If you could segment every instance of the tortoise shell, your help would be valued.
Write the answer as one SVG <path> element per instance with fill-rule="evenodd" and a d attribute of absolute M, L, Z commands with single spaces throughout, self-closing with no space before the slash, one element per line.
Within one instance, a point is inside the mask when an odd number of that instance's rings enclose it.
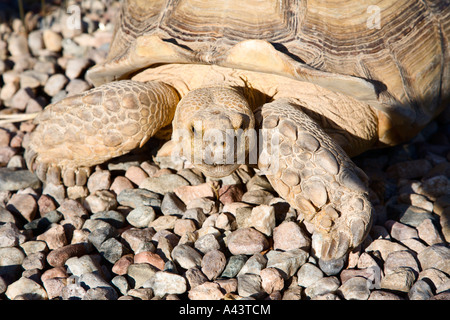
<path fill-rule="evenodd" d="M 450 33 L 450 8 L 448 1 L 384 0 L 359 1 L 351 0 L 215 0 L 211 1 L 193 0 L 124 0 L 117 23 L 114 36 L 106 62 L 90 70 L 88 76 L 95 85 L 115 80 L 129 78 L 132 74 L 149 67 L 170 63 L 214 64 L 234 68 L 281 74 L 304 81 L 315 78 L 328 78 L 322 85 L 341 83 L 341 90 L 348 90 L 353 95 L 380 111 L 377 116 L 386 117 L 380 121 L 379 138 L 382 144 L 390 145 L 402 142 L 412 137 L 441 111 L 449 101 L 450 71 L 449 37 Z M 274 50 L 286 57 L 281 70 L 271 59 L 274 55 Z M 264 40 L 268 46 L 255 47 L 246 40 Z M 238 60 L 230 58 L 231 54 L 244 49 Z"/>

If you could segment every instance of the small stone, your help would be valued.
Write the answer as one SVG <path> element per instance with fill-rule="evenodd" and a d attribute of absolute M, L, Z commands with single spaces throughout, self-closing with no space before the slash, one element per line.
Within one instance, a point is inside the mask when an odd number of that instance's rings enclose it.
<path fill-rule="evenodd" d="M 193 268 L 197 266 L 200 267 L 202 262 L 202 257 L 200 253 L 199 253 L 193 248 L 187 245 L 181 244 L 176 246 L 173 250 L 171 254 L 174 261 L 178 263 L 182 268 L 187 269 Z"/>
<path fill-rule="evenodd" d="M 0 168 L 0 191 L 14 191 L 27 188 L 29 187 L 34 189 L 38 189 L 41 184 L 39 180 L 36 175 L 32 173 L 28 170 L 15 170 L 8 168 Z"/>
<path fill-rule="evenodd" d="M 369 290 L 371 283 L 365 278 L 357 276 L 349 279 L 343 284 L 338 288 L 337 292 L 343 296 L 347 300 L 367 300 L 370 295 L 370 290 Z"/>
<path fill-rule="evenodd" d="M 185 211 L 183 215 L 183 219 L 187 219 L 192 220 L 196 222 L 198 226 L 205 226 L 206 216 L 203 211 L 199 208 L 193 208 Z"/>
<path fill-rule="evenodd" d="M 109 191 L 105 190 L 100 190 L 86 197 L 84 202 L 84 206 L 93 213 L 104 211 L 113 210 L 117 207 L 118 203 L 117 203 L 115 195 Z"/>
<path fill-rule="evenodd" d="M 74 95 L 76 94 L 80 94 L 87 90 L 91 88 L 91 85 L 85 81 L 81 79 L 71 79 L 67 85 L 66 85 L 65 89 L 67 92 L 68 96 Z"/>
<path fill-rule="evenodd" d="M 34 269 L 43 270 L 45 266 L 45 259 L 46 255 L 42 252 L 36 252 L 38 253 L 33 253 L 29 255 L 23 260 L 22 267 L 26 270 L 30 270 Z"/>
<path fill-rule="evenodd" d="M 388 256 L 391 252 L 404 250 L 408 249 L 406 247 L 398 243 L 383 239 L 376 239 L 367 247 L 365 251 L 368 252 L 375 251 L 379 251 L 383 260 L 386 260 Z"/>
<path fill-rule="evenodd" d="M 243 297 L 247 297 L 260 298 L 264 296 L 265 294 L 264 290 L 261 284 L 261 276 L 254 274 L 244 274 L 238 276 L 238 294 Z"/>
<path fill-rule="evenodd" d="M 17 152 L 15 148 L 11 147 L 0 147 L 0 165 L 2 166 L 6 166 L 16 154 Z"/>
<path fill-rule="evenodd" d="M 177 219 L 174 226 L 174 233 L 180 236 L 180 237 L 187 233 L 191 233 L 197 230 L 196 225 L 194 221 L 189 219 Z"/>
<path fill-rule="evenodd" d="M 85 243 L 80 243 L 78 244 L 71 244 L 54 250 L 49 253 L 47 257 L 47 261 L 51 266 L 56 267 L 62 267 L 68 259 L 75 256 L 79 257 L 88 253 L 90 247 Z"/>
<path fill-rule="evenodd" d="M 261 233 L 251 228 L 243 228 L 235 231 L 228 237 L 228 248 L 233 255 L 238 255 L 242 254 L 251 255 L 263 251 L 268 248 L 269 244 L 265 236 Z"/>
<path fill-rule="evenodd" d="M 50 96 L 53 97 L 58 93 L 64 88 L 68 81 L 68 79 L 62 74 L 57 73 L 49 77 L 44 87 L 44 92 Z"/>
<path fill-rule="evenodd" d="M 117 196 L 118 195 L 123 191 L 126 189 L 133 189 L 133 185 L 127 178 L 122 176 L 117 176 L 119 177 L 116 177 L 110 187 L 110 190 L 114 192 Z"/>
<path fill-rule="evenodd" d="M 98 293 L 99 296 L 92 300 L 99 299 L 108 299 L 106 300 L 113 299 L 115 295 L 117 300 L 117 294 L 115 290 L 99 273 L 95 272 L 90 272 L 88 273 L 84 273 L 78 278 L 79 282 L 82 286 L 88 290 L 86 294 L 92 289 L 104 289 L 110 292 L 98 292 L 94 295 L 92 291 L 92 296 L 97 296 Z M 82 298 L 87 300 L 85 297 Z"/>
<path fill-rule="evenodd" d="M 56 210 L 57 207 L 53 199 L 47 195 L 41 195 L 37 203 L 38 205 L 40 215 L 43 216 L 47 213 L 51 211 Z"/>
<path fill-rule="evenodd" d="M 276 291 L 280 291 L 283 290 L 284 286 L 284 281 L 283 277 L 279 271 L 275 268 L 265 268 L 260 272 L 261 282 L 262 287 L 266 293 L 270 294 Z"/>
<path fill-rule="evenodd" d="M 186 185 L 180 186 L 179 186 L 173 190 L 180 199 L 186 204 L 195 199 L 200 198 L 209 197 L 214 198 L 215 194 L 210 184 L 206 183 L 205 183 L 193 186 Z"/>
<path fill-rule="evenodd" d="M 87 187 L 83 186 L 74 186 L 70 187 L 67 187 L 67 197 L 70 199 L 74 199 L 74 200 L 86 198 L 89 194 Z"/>
<path fill-rule="evenodd" d="M 27 38 L 22 34 L 19 34 L 13 33 L 8 40 L 8 51 L 10 52 L 11 56 L 16 56 L 29 55 L 28 44 Z"/>
<path fill-rule="evenodd" d="M 382 278 L 381 283 L 381 288 L 383 289 L 404 292 L 408 292 L 412 286 L 416 278 L 414 270 L 408 267 L 399 267 L 394 270 L 389 274 Z"/>
<path fill-rule="evenodd" d="M 61 297 L 62 299 L 62 292 L 64 287 L 69 283 L 66 282 L 68 282 L 66 278 L 49 278 L 51 279 L 42 280 L 43 284 L 44 287 L 47 293 L 50 300 Z"/>
<path fill-rule="evenodd" d="M 182 216 L 186 210 L 186 206 L 178 197 L 174 192 L 169 192 L 165 194 L 161 204 L 161 210 L 164 215 L 178 215 Z"/>
<path fill-rule="evenodd" d="M 162 271 L 164 270 L 164 261 L 158 254 L 148 251 L 144 251 L 139 253 L 134 256 L 134 263 L 148 263 L 152 265 Z"/>
<path fill-rule="evenodd" d="M 163 176 L 155 177 L 151 177 L 147 178 L 139 185 L 141 189 L 146 189 L 159 194 L 164 194 L 168 192 L 172 192 L 176 189 L 182 186 L 189 186 L 189 182 L 182 177 L 176 174 L 168 174 Z"/>
<path fill-rule="evenodd" d="M 386 227 L 391 236 L 396 240 L 401 241 L 408 239 L 414 238 L 418 238 L 418 234 L 416 229 L 409 226 L 393 220 L 388 220 L 385 224 Z"/>
<path fill-rule="evenodd" d="M 136 289 L 141 287 L 158 272 L 158 269 L 146 263 L 141 263 L 137 264 L 133 264 L 129 265 L 127 270 L 127 274 L 131 287 L 132 287 Z"/>
<path fill-rule="evenodd" d="M 413 227 L 417 227 L 423 220 L 428 219 L 436 220 L 436 216 L 432 213 L 424 209 L 413 206 L 408 206 L 405 211 L 400 214 L 400 222 L 409 226 Z"/>
<path fill-rule="evenodd" d="M 52 268 L 47 270 L 42 274 L 41 279 L 43 281 L 54 278 L 67 278 L 68 276 L 67 272 L 65 267 L 58 267 L 56 268 Z"/>
<path fill-rule="evenodd" d="M 69 221 L 76 229 L 81 229 L 85 221 L 85 218 L 88 217 L 88 212 L 79 202 L 72 199 L 66 199 L 61 202 L 61 206 L 57 210 L 63 214 L 65 220 Z"/>
<path fill-rule="evenodd" d="M 113 264 L 117 262 L 122 256 L 123 255 L 127 253 L 127 251 L 123 244 L 114 238 L 110 238 L 102 243 L 99 251 L 103 258 Z"/>
<path fill-rule="evenodd" d="M 95 287 L 97 288 L 92 288 L 86 291 L 86 294 L 83 296 L 82 300 L 96 300 L 94 301 L 101 300 L 117 300 L 118 296 L 117 297 L 117 293 L 113 288 L 105 287 Z"/>
<path fill-rule="evenodd" d="M 106 222 L 115 228 L 120 228 L 125 227 L 126 223 L 126 220 L 123 214 L 113 210 L 108 210 L 110 211 L 103 211 L 90 215 L 90 219 L 96 220 L 100 220 Z"/>
<path fill-rule="evenodd" d="M 44 288 L 34 281 L 27 278 L 23 277 L 15 282 L 9 285 L 5 293 L 6 296 L 11 300 L 13 300 L 20 296 L 27 300 L 48 300 L 48 295 Z"/>
<path fill-rule="evenodd" d="M 118 275 L 125 275 L 127 272 L 129 266 L 134 263 L 134 259 L 132 254 L 129 254 L 122 256 L 114 265 L 112 268 L 112 272 Z"/>
<path fill-rule="evenodd" d="M 7 205 L 7 208 L 9 211 L 18 213 L 28 221 L 32 221 L 37 213 L 37 204 L 35 199 L 32 195 L 28 194 L 23 194 L 15 193 L 11 198 Z"/>
<path fill-rule="evenodd" d="M 364 269 L 345 269 L 341 272 L 340 277 L 342 285 L 343 284 L 350 279 L 356 277 L 360 277 L 364 278 L 368 280 L 370 285 L 369 289 L 372 289 L 375 285 L 375 287 L 379 286 L 381 279 L 382 272 L 380 267 L 377 265 L 373 265 L 375 266 L 368 267 Z"/>
<path fill-rule="evenodd" d="M 442 245 L 436 244 L 438 245 L 433 245 L 421 251 L 418 255 L 418 259 L 423 271 L 430 268 L 434 268 L 439 270 L 447 274 L 450 274 L 450 248 Z"/>
<path fill-rule="evenodd" d="M 253 190 L 251 191 L 247 191 L 242 197 L 241 201 L 249 204 L 260 205 L 264 204 L 265 205 L 269 205 L 270 201 L 272 201 L 274 198 L 273 194 L 268 191 L 264 190 Z"/>
<path fill-rule="evenodd" d="M 132 289 L 127 292 L 127 295 L 135 298 L 139 300 L 151 300 L 153 297 L 153 290 L 149 288 L 141 288 L 137 289 Z"/>
<path fill-rule="evenodd" d="M 160 216 L 149 224 L 149 227 L 151 227 L 157 231 L 163 230 L 165 229 L 170 230 L 174 229 L 175 225 L 175 224 L 178 219 L 176 216 Z"/>
<path fill-rule="evenodd" d="M 237 287 L 238 283 L 237 279 L 218 279 L 213 282 L 217 283 L 219 285 L 223 293 L 224 290 L 226 294 L 227 293 L 237 292 Z"/>
<path fill-rule="evenodd" d="M 110 188 L 111 182 L 111 173 L 107 170 L 96 170 L 89 178 L 87 184 L 88 190 L 89 188 L 90 193 L 93 193 L 100 190 L 107 190 Z"/>
<path fill-rule="evenodd" d="M 3 225 L 0 225 L 0 247 L 14 247 L 24 243 L 26 240 L 26 236 L 22 234 L 21 233 L 14 223 L 10 222 L 8 222 Z"/>
<path fill-rule="evenodd" d="M 392 272 L 393 272 L 399 267 L 408 267 L 415 271 L 418 274 L 420 271 L 419 266 L 414 257 L 409 251 L 396 251 L 390 253 L 386 259 L 384 265 L 384 273 L 387 275 Z"/>
<path fill-rule="evenodd" d="M 155 276 L 151 278 L 148 285 L 154 292 L 155 296 L 162 297 L 168 294 L 183 294 L 187 289 L 186 279 L 179 275 L 170 273 L 168 272 L 160 271 L 156 272 Z"/>
<path fill-rule="evenodd" d="M 191 300 L 219 300 L 223 299 L 224 295 L 220 287 L 217 283 L 207 282 L 204 283 L 193 288 L 188 292 L 188 298 Z"/>
<path fill-rule="evenodd" d="M 449 281 L 449 278 L 446 274 L 441 271 L 437 269 L 431 268 L 421 271 L 420 272 L 417 280 L 423 280 L 431 285 L 435 288 L 437 288 Z"/>
<path fill-rule="evenodd" d="M 246 255 L 234 255 L 229 258 L 227 263 L 221 276 L 221 277 L 226 278 L 235 278 L 245 264 L 247 260 L 248 259 Z"/>
<path fill-rule="evenodd" d="M 54 224 L 53 226 L 43 233 L 39 235 L 36 239 L 45 242 L 50 250 L 61 248 L 67 245 L 68 243 L 64 229 L 63 225 L 58 224 Z"/>
<path fill-rule="evenodd" d="M 277 249 L 287 251 L 299 248 L 302 248 L 308 250 L 311 244 L 311 240 L 309 236 L 296 222 L 291 221 L 289 222 L 284 222 L 280 225 L 274 229 L 273 235 L 274 245 L 274 249 Z"/>
<path fill-rule="evenodd" d="M 296 279 L 294 277 L 293 280 L 290 285 L 284 292 L 282 296 L 282 300 L 300 300 L 302 297 L 303 288 L 297 285 L 296 283 Z"/>
<path fill-rule="evenodd" d="M 86 293 L 86 291 L 80 284 L 76 283 L 78 284 L 73 283 L 75 284 L 69 284 L 62 288 L 62 290 L 61 295 L 63 300 L 81 300 L 84 296 Z"/>
<path fill-rule="evenodd" d="M 209 280 L 214 280 L 221 274 L 224 269 L 226 264 L 226 260 L 225 256 L 221 251 L 217 250 L 211 250 L 205 254 L 202 260 L 201 264 L 201 268 L 202 272 L 206 275 Z"/>
<path fill-rule="evenodd" d="M 195 240 L 194 246 L 195 248 L 204 254 L 212 250 L 216 250 L 220 249 L 220 244 L 216 238 L 213 234 L 207 234 Z"/>
<path fill-rule="evenodd" d="M 281 271 L 284 278 L 287 279 L 291 277 L 296 273 L 300 266 L 304 264 L 307 260 L 309 256 L 309 253 L 301 249 L 296 249 L 284 252 L 270 250 L 266 255 L 268 260 L 267 263 L 267 268 L 272 267 L 276 268 Z"/>
<path fill-rule="evenodd" d="M 145 179 L 149 177 L 148 175 L 141 167 L 137 166 L 131 166 L 126 170 L 125 177 L 127 178 L 132 182 L 137 185 L 139 186 Z"/>
<path fill-rule="evenodd" d="M 312 299 L 312 298 L 329 293 L 334 293 L 339 288 L 340 284 L 339 280 L 336 277 L 333 276 L 329 277 L 323 277 L 313 284 L 309 286 L 305 289 L 305 294 Z"/>
<path fill-rule="evenodd" d="M 403 300 L 402 298 L 397 295 L 393 293 L 381 290 L 375 290 L 371 292 L 371 293 L 368 300 Z"/>
<path fill-rule="evenodd" d="M 254 228 L 267 236 L 271 236 L 273 229 L 275 226 L 275 210 L 273 206 L 265 205 L 260 205 L 253 208 L 251 214 L 250 221 L 250 225 Z"/>
<path fill-rule="evenodd" d="M 324 275 L 322 271 L 316 266 L 310 263 L 306 263 L 302 265 L 297 273 L 297 280 L 298 285 L 306 288 L 312 285 L 324 277 Z"/>
<path fill-rule="evenodd" d="M 225 204 L 242 201 L 241 200 L 244 193 L 242 185 L 238 184 L 233 184 L 229 185 L 224 185 L 219 189 L 218 193 L 219 197 L 218 198 L 221 203 L 225 205 Z"/>
<path fill-rule="evenodd" d="M 126 277 L 122 275 L 117 275 L 119 276 L 115 276 L 111 281 L 111 282 L 119 291 L 122 295 L 126 295 L 130 288 L 128 283 Z"/>
<path fill-rule="evenodd" d="M 142 189 L 125 189 L 117 196 L 117 200 L 120 205 L 124 206 L 128 206 L 134 208 L 141 206 L 155 206 L 160 207 L 161 203 L 158 194 L 155 193 L 148 190 Z"/>
<path fill-rule="evenodd" d="M 62 47 L 62 37 L 60 34 L 53 31 L 49 29 L 45 29 L 43 33 L 43 41 L 45 46 L 48 50 L 53 52 L 57 52 L 61 51 Z"/>
<path fill-rule="evenodd" d="M 144 228 L 148 226 L 153 221 L 154 221 L 156 215 L 154 210 L 152 207 L 148 206 L 140 206 L 131 211 L 127 216 L 126 219 L 132 226 L 139 228 Z"/>
<path fill-rule="evenodd" d="M 82 72 L 90 66 L 90 60 L 85 58 L 76 58 L 74 59 L 69 59 L 67 62 L 65 73 L 66 75 L 69 79 L 73 79 L 77 78 L 81 76 Z"/>
<path fill-rule="evenodd" d="M 446 242 L 442 238 L 439 232 L 431 219 L 424 219 L 417 227 L 418 235 L 419 233 L 419 238 L 423 240 L 426 243 L 431 246 L 432 245 Z"/>
<path fill-rule="evenodd" d="M 154 230 L 150 228 L 141 229 L 135 228 L 130 228 L 123 232 L 121 236 L 125 243 L 126 244 L 135 252 L 139 249 L 142 245 L 151 241 L 154 234 L 155 234 L 155 230 Z"/>
<path fill-rule="evenodd" d="M 189 285 L 191 289 L 206 282 L 208 282 L 208 278 L 204 275 L 200 269 L 196 267 L 186 270 L 185 276 L 188 281 Z"/>
<path fill-rule="evenodd" d="M 422 280 L 417 280 L 411 288 L 408 293 L 409 300 L 426 300 L 430 299 L 433 295 L 433 293 L 432 289 L 428 283 L 426 281 Z"/>
<path fill-rule="evenodd" d="M 47 252 L 48 250 L 48 248 L 45 242 L 43 241 L 28 241 L 21 244 L 20 245 L 21 249 L 22 248 L 26 255 L 27 255 L 39 252 Z"/>
<path fill-rule="evenodd" d="M 8 82 L 10 83 L 5 83 L 1 89 L 0 94 L 0 99 L 4 101 L 6 101 L 12 99 L 13 97 L 19 89 L 20 87 L 18 83 L 14 82 Z M 1 145 L 4 146 L 8 146 L 9 144 L 2 143 Z"/>
<path fill-rule="evenodd" d="M 407 239 L 402 241 L 401 243 L 412 251 L 417 254 L 419 253 L 427 247 L 421 240 L 413 238 L 414 239 Z"/>
<path fill-rule="evenodd" d="M 86 273 L 95 272 L 102 272 L 99 270 L 101 270 L 98 264 L 91 255 L 84 255 L 80 257 L 73 257 L 68 259 L 65 264 L 68 268 L 68 271 L 72 274 L 79 277 L 84 274 Z"/>

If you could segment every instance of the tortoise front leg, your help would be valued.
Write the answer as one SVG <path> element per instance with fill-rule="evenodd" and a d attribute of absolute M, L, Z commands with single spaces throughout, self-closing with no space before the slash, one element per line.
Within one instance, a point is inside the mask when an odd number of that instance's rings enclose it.
<path fill-rule="evenodd" d="M 69 97 L 47 107 L 35 120 L 37 126 L 31 137 L 30 142 L 25 151 L 25 158 L 29 169 L 35 172 L 42 181 L 58 184 L 63 180 L 65 186 L 84 185 L 89 172 L 89 168 L 115 157 L 125 154 L 142 145 L 161 128 L 171 123 L 179 97 L 175 89 L 165 83 L 157 82 L 142 83 L 134 81 L 125 80 L 106 84 L 77 95 Z"/>
<path fill-rule="evenodd" d="M 367 177 L 351 160 L 342 148 L 327 135 L 324 130 L 291 101 L 287 99 L 280 99 L 262 106 L 256 115 L 260 125 L 267 135 L 267 139 L 270 143 L 263 149 L 258 161 L 259 168 L 266 171 L 267 177 L 277 192 L 299 211 L 305 220 L 313 224 L 315 229 L 313 236 L 313 249 L 322 262 L 332 268 L 333 261 L 344 257 L 348 251 L 359 245 L 370 230 L 372 218 L 372 206 L 368 199 Z"/>

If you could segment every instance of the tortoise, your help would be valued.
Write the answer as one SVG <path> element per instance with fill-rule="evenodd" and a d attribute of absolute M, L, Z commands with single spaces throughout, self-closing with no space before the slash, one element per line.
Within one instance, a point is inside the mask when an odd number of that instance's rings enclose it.
<path fill-rule="evenodd" d="M 229 175 L 242 164 L 252 165 L 264 173 L 276 192 L 298 211 L 300 217 L 313 226 L 312 249 L 323 264 L 331 266 L 345 258 L 349 251 L 361 244 L 371 227 L 374 212 L 368 194 L 368 177 L 350 158 L 370 149 L 395 145 L 409 140 L 442 111 L 448 101 L 450 78 L 449 32 L 450 10 L 446 1 L 418 1 L 412 0 L 363 2 L 350 0 L 247 0 L 198 0 L 160 1 L 124 0 L 106 61 L 88 70 L 87 76 L 96 88 L 47 106 L 34 120 L 37 125 L 25 152 L 27 166 L 44 182 L 70 186 L 84 185 L 92 167 L 142 147 L 152 136 L 163 137 L 172 131 L 172 140 L 159 151 L 167 157 L 174 152 L 188 160 L 205 175 L 216 179 Z M 244 162 L 238 162 L 238 155 L 244 155 Z"/>

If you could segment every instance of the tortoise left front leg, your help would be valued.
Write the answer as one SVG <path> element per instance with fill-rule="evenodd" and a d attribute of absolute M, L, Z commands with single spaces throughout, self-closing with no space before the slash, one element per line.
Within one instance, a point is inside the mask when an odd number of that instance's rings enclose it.
<path fill-rule="evenodd" d="M 326 134 L 324 130 L 291 101 L 287 99 L 280 99 L 262 106 L 256 115 L 262 129 L 267 133 L 267 141 L 272 142 L 261 153 L 258 160 L 258 166 L 266 172 L 267 177 L 277 192 L 302 214 L 306 220 L 314 224 L 313 248 L 319 258 L 330 266 L 334 260 L 342 258 L 352 249 L 361 243 L 370 229 L 372 220 L 372 206 L 368 198 L 368 188 L 364 181 L 368 179 L 363 172 L 352 162 L 343 149 Z"/>

